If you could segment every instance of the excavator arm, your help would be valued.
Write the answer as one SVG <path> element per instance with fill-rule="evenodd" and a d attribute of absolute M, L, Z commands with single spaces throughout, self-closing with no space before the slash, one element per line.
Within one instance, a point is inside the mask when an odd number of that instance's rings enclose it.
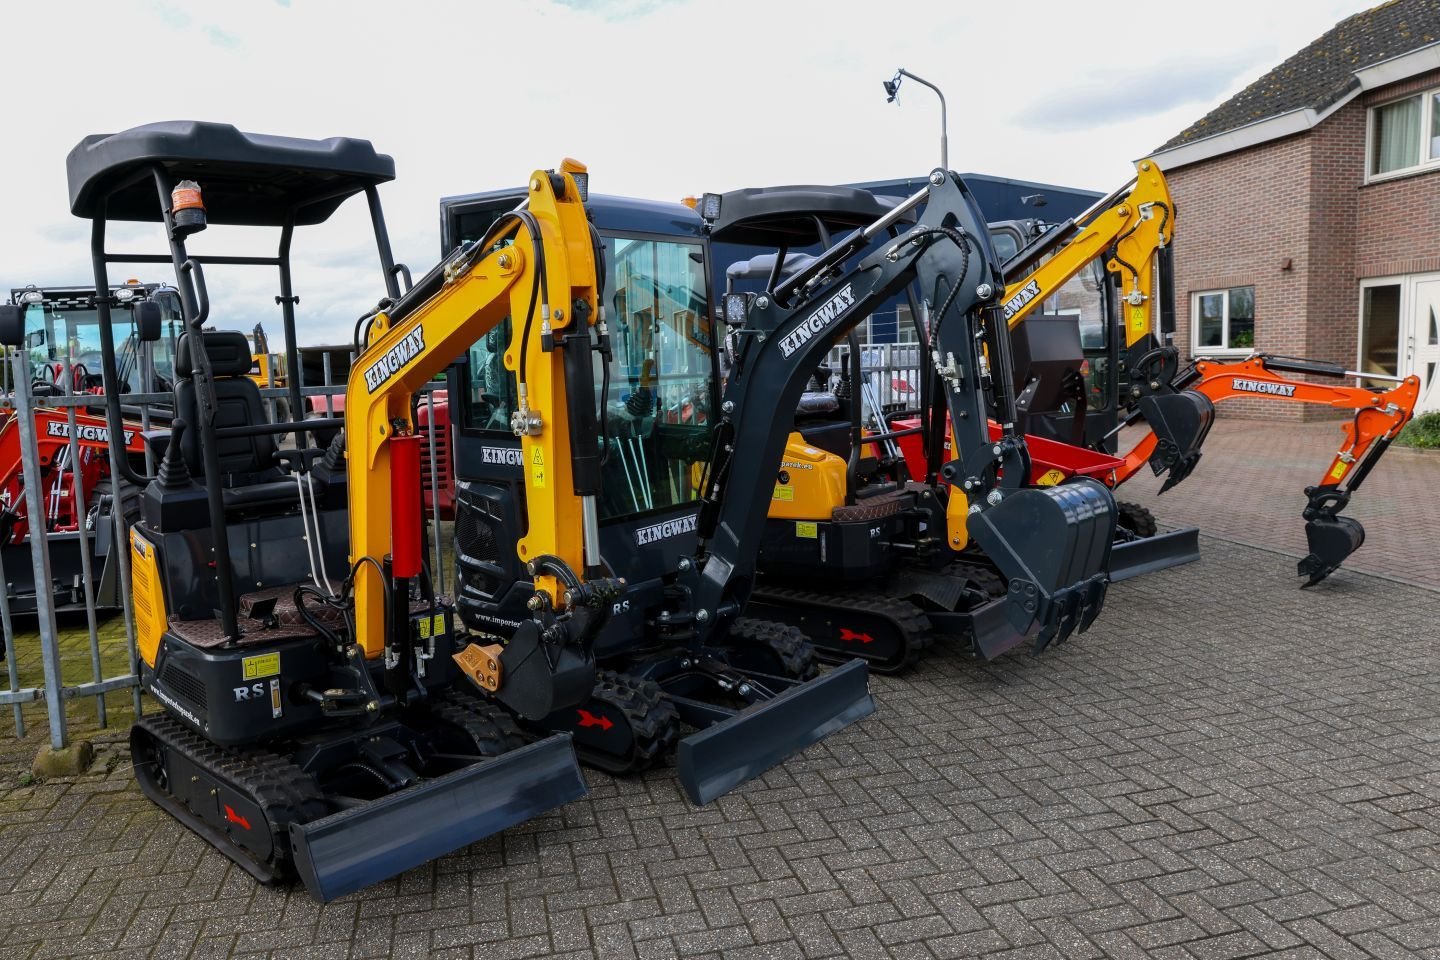
<path fill-rule="evenodd" d="M 397 301 L 384 304 L 370 317 L 366 347 L 352 368 L 347 387 L 346 424 L 355 636 L 367 659 L 384 655 L 391 670 L 410 669 L 409 633 L 404 624 L 411 580 L 421 575 L 421 508 L 418 485 L 420 442 L 412 414 L 414 394 L 477 340 L 509 317 L 516 318 L 504 362 L 517 375 L 520 401 L 512 425 L 520 437 L 527 478 L 529 531 L 515 549 L 536 575 L 535 619 L 506 649 L 472 646 L 456 657 L 464 672 L 483 689 L 525 714 L 547 713 L 555 701 L 581 700 L 593 683 L 593 666 L 584 647 L 610 594 L 610 581 L 598 576 L 599 564 L 594 502 L 599 485 L 590 328 L 597 323 L 597 252 L 574 176 L 585 168 L 567 159 L 560 172 L 538 171 L 530 178 L 526 208 L 501 218 L 488 236 L 455 252 Z"/>
<path fill-rule="evenodd" d="M 1319 583 L 1364 543 L 1364 529 L 1356 520 L 1338 515 L 1412 416 L 1419 396 L 1419 377 L 1395 378 L 1395 387 L 1381 391 L 1340 383 L 1320 383 L 1283 376 L 1287 373 L 1349 378 L 1374 376 L 1346 370 L 1339 365 L 1300 359 L 1256 354 L 1241 360 L 1198 359 L 1175 380 L 1175 387 L 1202 394 L 1215 403 L 1232 398 L 1260 398 L 1292 403 L 1324 405 L 1334 410 L 1354 411 L 1353 417 L 1341 425 L 1344 438 L 1318 484 L 1306 488 L 1307 505 L 1303 512 L 1309 553 L 1298 565 L 1299 574 L 1308 578 L 1305 587 Z M 1124 464 L 1116 469 L 1114 481 L 1117 486 L 1138 472 L 1151 456 L 1158 439 L 1151 431 L 1124 458 Z"/>
<path fill-rule="evenodd" d="M 1011 328 L 1018 326 L 1049 296 L 1097 256 L 1106 256 L 1106 269 L 1120 278 L 1128 391 L 1120 400 L 1129 409 L 1124 423 L 1143 418 L 1151 430 L 1128 452 L 1110 480 L 1115 487 L 1148 464 L 1156 475 L 1169 471 L 1162 492 L 1184 480 L 1198 463 L 1201 445 L 1213 422 L 1215 403 L 1235 397 L 1265 398 L 1356 411 L 1351 421 L 1343 425 L 1344 440 L 1319 484 L 1306 488 L 1307 505 L 1303 513 L 1310 552 L 1298 565 L 1308 587 L 1325 578 L 1364 542 L 1364 530 L 1357 521 L 1338 514 L 1413 413 L 1418 397 L 1418 378 L 1391 378 L 1397 385 L 1384 392 L 1337 383 L 1325 384 L 1283 376 L 1288 373 L 1341 379 L 1367 376 L 1331 363 L 1256 354 L 1242 360 L 1200 358 L 1181 369 L 1176 348 L 1161 342 L 1155 311 L 1157 264 L 1173 238 L 1176 212 L 1163 174 L 1153 160 L 1141 160 L 1134 179 L 1075 220 L 1056 227 L 1018 253 L 1006 266 L 1011 274 L 1025 274 L 1006 288 L 1005 314 Z"/>
<path fill-rule="evenodd" d="M 1036 639 L 1037 647 L 1088 627 L 1103 603 L 1105 571 L 1115 525 L 1115 503 L 1103 485 L 1083 480 L 1062 488 L 1023 488 L 1031 464 L 1024 439 L 1016 432 L 1009 332 L 1000 314 L 1002 279 L 990 246 L 988 231 L 972 197 L 958 177 L 936 170 L 929 185 L 865 228 L 860 228 L 763 295 L 735 295 L 727 299 L 726 314 L 744 323 L 722 406 L 721 423 L 700 531 L 708 543 L 704 567 L 694 593 L 698 627 L 703 634 L 734 620 L 749 594 L 773 483 L 791 425 L 768 411 L 793 410 L 812 372 L 834 341 L 849 331 L 888 297 L 916 280 L 926 301 L 926 340 L 945 390 L 955 434 L 954 458 L 942 467 L 941 476 L 950 486 L 962 523 L 951 529 L 962 539 L 970 537 L 992 557 L 1010 583 L 1009 607 L 997 628 Z M 845 263 L 923 202 L 925 211 L 914 229 L 845 270 Z M 999 411 L 1000 437 L 992 439 L 985 415 L 991 406 Z M 744 309 L 731 306 L 735 296 L 750 297 Z"/>

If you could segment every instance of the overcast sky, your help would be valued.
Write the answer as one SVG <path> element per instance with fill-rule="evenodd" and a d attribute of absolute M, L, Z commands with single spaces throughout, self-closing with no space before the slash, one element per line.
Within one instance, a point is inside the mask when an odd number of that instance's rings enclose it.
<path fill-rule="evenodd" d="M 87 225 L 68 213 L 64 157 L 81 137 L 163 119 L 227 121 L 249 131 L 317 138 L 340 135 L 369 139 L 396 159 L 397 181 L 381 188 L 396 254 L 419 274 L 438 259 L 438 197 L 511 185 L 569 155 L 589 164 L 594 191 L 662 199 L 762 184 L 849 182 L 923 174 L 938 162 L 938 104 L 931 92 L 906 80 L 897 104 L 887 104 L 881 85 L 901 65 L 941 86 L 949 103 L 950 162 L 953 169 L 1108 191 L 1128 179 L 1131 163 L 1362 6 L 1357 0 L 1220 0 L 1101 5 L 1052 0 L 1021 3 L 729 0 L 515 0 L 505 3 L 350 0 L 117 0 L 57 3 L 4 3 L 0 31 L 6 39 L 4 94 L 11 143 L 3 166 L 4 226 L 0 236 L 0 287 L 90 281 Z M 345 342 L 354 319 L 383 293 L 362 202 L 352 201 L 329 224 L 298 233 L 294 249 L 302 342 Z M 256 268 L 209 271 L 215 324 L 241 328 L 263 319 L 278 333 L 274 277 Z M 273 250 L 273 237 L 213 229 L 192 241 L 192 253 L 258 253 Z M 127 248 L 164 253 L 160 229 L 132 227 L 118 233 Z M 151 265 L 129 275 L 170 280 Z"/>

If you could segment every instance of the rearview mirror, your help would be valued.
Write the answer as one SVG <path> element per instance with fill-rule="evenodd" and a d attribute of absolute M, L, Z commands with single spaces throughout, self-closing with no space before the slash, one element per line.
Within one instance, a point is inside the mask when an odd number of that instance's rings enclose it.
<path fill-rule="evenodd" d="M 134 308 L 133 317 L 138 338 L 141 342 L 156 342 L 162 337 L 163 319 L 162 312 L 159 304 L 153 301 L 147 300 L 139 302 Z"/>
<path fill-rule="evenodd" d="M 21 306 L 12 304 L 0 305 L 0 344 L 11 347 L 20 347 L 24 345 L 24 319 L 25 311 Z"/>

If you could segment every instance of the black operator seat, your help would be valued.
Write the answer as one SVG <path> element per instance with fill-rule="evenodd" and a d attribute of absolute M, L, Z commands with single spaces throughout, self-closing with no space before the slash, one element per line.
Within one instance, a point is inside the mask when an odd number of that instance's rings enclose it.
<path fill-rule="evenodd" d="M 218 447 L 224 501 L 227 510 L 287 509 L 299 501 L 296 480 L 285 473 L 278 458 L 275 433 L 243 436 L 219 436 Z M 257 385 L 249 376 L 253 361 L 249 345 L 243 334 L 233 331 L 207 331 L 202 335 L 212 370 L 216 403 L 215 430 L 269 423 Z M 200 483 L 207 482 L 201 450 L 197 390 L 194 380 L 193 332 L 179 338 L 175 361 L 176 377 L 175 391 L 176 413 L 192 426 L 181 434 L 181 451 L 191 475 Z"/>

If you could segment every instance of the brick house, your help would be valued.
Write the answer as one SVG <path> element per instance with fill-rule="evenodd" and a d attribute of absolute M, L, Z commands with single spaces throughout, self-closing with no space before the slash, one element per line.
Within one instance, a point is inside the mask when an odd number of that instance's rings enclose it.
<path fill-rule="evenodd" d="M 1169 178 L 1178 213 L 1175 247 L 1176 341 L 1183 355 L 1240 356 L 1253 350 L 1343 363 L 1351 370 L 1422 377 L 1421 411 L 1440 409 L 1440 203 L 1440 0 L 1394 0 L 1348 18 L 1169 141 L 1154 154 Z M 1221 406 L 1226 415 L 1296 418 L 1325 414 L 1309 406 L 1233 400 Z"/>

